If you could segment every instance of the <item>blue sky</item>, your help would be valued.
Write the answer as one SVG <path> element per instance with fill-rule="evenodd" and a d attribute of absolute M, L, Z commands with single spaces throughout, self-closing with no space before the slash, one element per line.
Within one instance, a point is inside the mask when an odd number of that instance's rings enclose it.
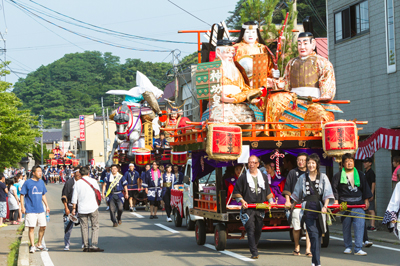
<path fill-rule="evenodd" d="M 172 58 L 167 52 L 149 52 L 128 50 L 109 46 L 86 39 L 71 33 L 38 18 L 31 14 L 30 16 L 16 7 L 10 0 L 2 0 L 0 14 L 0 30 L 6 41 L 6 56 L 8 61 L 12 61 L 10 68 L 19 73 L 7 75 L 7 81 L 13 83 L 17 81 L 18 77 L 25 77 L 24 73 L 32 72 L 42 65 L 47 65 L 69 53 L 82 52 L 86 50 L 94 50 L 102 52 L 110 52 L 114 55 L 119 56 L 122 63 L 127 58 L 138 58 L 143 61 L 162 62 L 170 62 Z M 82 21 L 116 31 L 130 34 L 159 39 L 187 42 L 197 42 L 197 34 L 177 34 L 178 30 L 208 30 L 210 26 L 185 12 L 166 0 L 134 0 L 128 1 L 119 0 L 109 1 L 99 0 L 95 1 L 83 0 L 79 1 L 75 0 L 66 1 L 54 0 L 35 0 L 35 2 L 56 11 Z M 40 15 L 50 21 L 71 30 L 120 45 L 143 49 L 160 50 L 168 50 L 179 49 L 181 53 L 181 58 L 197 50 L 197 44 L 179 44 L 162 42 L 129 40 L 119 38 L 70 25 L 45 16 Z M 209 0 L 196 1 L 188 0 L 170 0 L 207 23 L 211 24 L 225 20 L 229 16 L 228 12 L 233 11 L 237 1 L 225 0 L 221 1 Z M 36 10 L 35 15 L 40 11 L 51 12 L 28 0 L 14 0 Z M 4 54 L 0 54 L 0 58 L 4 61 Z M 0 48 L 5 45 L 0 41 Z"/>

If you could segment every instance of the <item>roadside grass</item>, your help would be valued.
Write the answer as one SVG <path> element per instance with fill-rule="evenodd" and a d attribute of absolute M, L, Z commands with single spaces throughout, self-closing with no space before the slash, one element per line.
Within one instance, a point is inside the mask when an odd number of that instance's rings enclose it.
<path fill-rule="evenodd" d="M 10 266 L 17 266 L 18 264 L 18 257 L 19 249 L 21 242 L 21 240 L 22 236 L 21 236 L 25 226 L 23 222 L 19 227 L 17 231 L 17 239 L 9 246 L 10 250 L 9 254 L 7 258 L 7 265 Z"/>

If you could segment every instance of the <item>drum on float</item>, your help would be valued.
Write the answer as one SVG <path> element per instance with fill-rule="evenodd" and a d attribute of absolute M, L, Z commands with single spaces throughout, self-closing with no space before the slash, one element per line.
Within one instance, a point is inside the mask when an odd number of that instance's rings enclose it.
<path fill-rule="evenodd" d="M 188 159 L 188 155 L 187 151 L 181 152 L 179 152 L 171 151 L 171 164 L 174 165 L 186 165 L 186 163 Z"/>
<path fill-rule="evenodd" d="M 135 164 L 138 166 L 142 166 L 143 168 L 146 164 L 150 164 L 151 162 L 151 153 L 149 150 L 143 149 L 137 149 L 134 154 L 135 154 Z"/>

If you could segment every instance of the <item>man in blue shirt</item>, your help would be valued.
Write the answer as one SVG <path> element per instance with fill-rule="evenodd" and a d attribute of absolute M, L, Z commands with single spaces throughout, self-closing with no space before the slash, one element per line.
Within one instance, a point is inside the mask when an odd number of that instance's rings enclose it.
<path fill-rule="evenodd" d="M 127 180 L 128 184 L 129 202 L 130 210 L 131 212 L 136 211 L 136 200 L 139 196 L 139 190 L 137 189 L 141 188 L 141 182 L 139 174 L 135 169 L 135 165 L 132 163 L 129 164 L 129 168 L 128 170 L 124 175 L 125 180 Z"/>
<path fill-rule="evenodd" d="M 46 250 L 46 246 L 42 245 L 42 240 L 45 232 L 46 226 L 46 216 L 43 204 L 43 202 L 46 207 L 46 212 L 49 213 L 50 211 L 45 194 L 47 190 L 43 181 L 41 178 L 42 176 L 42 170 L 40 166 L 37 165 L 32 168 L 32 175 L 31 179 L 26 180 L 23 186 L 22 186 L 20 194 L 21 194 L 21 211 L 26 214 L 25 221 L 25 226 L 29 228 L 29 238 L 31 246 L 30 249 L 30 253 L 34 253 L 37 249 L 42 250 Z M 36 226 L 40 226 L 39 232 L 39 236 L 37 245 L 35 248 L 34 241 L 34 230 Z"/>

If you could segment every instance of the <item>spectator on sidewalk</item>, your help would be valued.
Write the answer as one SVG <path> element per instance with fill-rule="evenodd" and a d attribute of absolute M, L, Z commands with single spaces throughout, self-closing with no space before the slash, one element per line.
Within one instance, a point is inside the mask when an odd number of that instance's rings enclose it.
<path fill-rule="evenodd" d="M 113 164 L 111 167 L 111 174 L 107 177 L 104 180 L 102 191 L 103 193 L 103 197 L 109 204 L 110 218 L 113 223 L 113 227 L 117 227 L 119 223 L 122 224 L 122 217 L 124 200 L 128 199 L 127 180 L 123 176 L 123 175 L 119 173 L 119 165 Z M 125 198 L 123 192 L 123 191 L 125 191 Z"/>
<path fill-rule="evenodd" d="M 354 166 L 354 155 L 347 153 L 341 157 L 343 166 L 342 170 L 335 174 L 332 180 L 332 187 L 335 198 L 335 203 L 338 204 L 342 202 L 347 202 L 348 205 L 358 205 L 365 204 L 365 208 L 353 208 L 351 213 L 346 211 L 344 214 L 358 217 L 360 218 L 346 217 L 342 217 L 342 227 L 345 247 L 344 254 L 352 254 L 352 240 L 351 227 L 353 224 L 355 242 L 354 255 L 367 255 L 367 253 L 362 250 L 362 246 L 365 223 L 364 216 L 365 210 L 368 210 L 369 206 L 369 199 L 373 196 L 367 182 L 367 181 L 363 172 L 357 170 Z"/>
<path fill-rule="evenodd" d="M 131 164 L 130 162 L 128 171 L 124 173 L 124 179 L 127 180 L 128 184 L 129 202 L 130 210 L 131 212 L 136 211 L 136 199 L 138 196 L 139 192 L 139 188 L 138 183 L 142 181 L 138 181 L 139 177 L 139 173 L 135 170 L 135 166 L 132 162 Z"/>
<path fill-rule="evenodd" d="M 18 220 L 20 205 L 20 200 L 17 194 L 17 190 L 15 186 L 14 187 L 15 180 L 11 177 L 8 181 L 8 199 L 9 211 L 10 211 L 9 215 L 9 219 L 12 225 L 19 225 Z"/>
<path fill-rule="evenodd" d="M 79 172 L 80 168 L 81 167 L 75 167 L 70 175 L 74 178 L 69 178 L 65 184 L 64 185 L 62 192 L 62 197 L 61 199 L 64 206 L 64 213 L 63 217 L 64 225 L 64 250 L 67 251 L 70 249 L 70 238 L 72 231 L 74 223 L 73 218 L 72 216 L 72 221 L 69 216 L 72 212 L 73 208 L 72 199 L 74 188 L 76 181 L 80 180 L 81 176 Z M 78 205 L 76 205 L 76 211 L 78 214 Z M 77 223 L 74 224 L 77 225 Z"/>
<path fill-rule="evenodd" d="M 391 200 L 390 201 L 387 207 L 382 224 L 386 224 L 389 230 L 390 231 L 394 233 L 396 237 L 400 240 L 400 225 L 399 221 L 400 219 L 399 215 L 400 205 L 400 182 L 398 182 L 392 194 Z"/>
<path fill-rule="evenodd" d="M 8 191 L 7 187 L 5 183 L 5 177 L 3 173 L 0 173 L 0 227 L 4 227 L 8 225 L 2 222 L 7 216 L 7 197 Z"/>
<path fill-rule="evenodd" d="M 99 226 L 98 217 L 99 217 L 98 206 L 95 192 L 89 184 L 91 184 L 95 189 L 100 190 L 99 186 L 96 180 L 89 177 L 89 167 L 82 167 L 79 171 L 81 179 L 75 182 L 74 190 L 71 201 L 73 205 L 71 214 L 76 217 L 77 211 L 77 205 L 79 202 L 79 219 L 81 227 L 81 233 L 84 244 L 83 248 L 83 252 L 103 252 L 104 250 L 98 247 Z M 89 220 L 90 218 L 92 228 L 91 245 L 89 245 Z"/>
<path fill-rule="evenodd" d="M 292 194 L 299 178 L 302 175 L 307 172 L 306 162 L 308 157 L 308 153 L 299 153 L 297 157 L 297 167 L 289 171 L 286 181 L 284 189 L 282 193 L 286 199 L 285 207 L 290 208 L 293 201 L 290 197 Z M 292 212 L 292 218 L 291 223 L 293 230 L 293 235 L 295 246 L 293 253 L 296 256 L 300 256 L 300 244 L 299 242 L 302 228 L 300 218 L 300 209 L 294 209 Z M 307 257 L 311 255 L 311 245 L 310 240 L 306 232 L 306 249 L 305 253 Z"/>
<path fill-rule="evenodd" d="M 25 181 L 25 182 L 21 189 L 21 207 L 22 213 L 26 214 L 25 217 L 25 226 L 29 228 L 29 238 L 31 246 L 30 249 L 30 253 L 34 253 L 37 249 L 42 250 L 47 250 L 45 246 L 42 243 L 43 236 L 44 236 L 47 223 L 46 218 L 45 210 L 43 206 L 43 202 L 46 208 L 46 212 L 49 213 L 50 209 L 45 195 L 47 190 L 43 181 L 41 178 L 42 176 L 42 171 L 41 166 L 37 165 L 32 168 L 31 173 L 31 178 Z M 39 236 L 37 245 L 35 247 L 34 230 L 36 226 L 39 226 Z"/>
<path fill-rule="evenodd" d="M 392 192 L 396 186 L 397 182 L 399 182 L 400 180 L 400 156 L 395 156 L 393 159 L 393 167 L 395 167 L 395 169 L 392 175 Z"/>
<path fill-rule="evenodd" d="M 16 189 L 18 199 L 20 202 L 20 196 L 21 186 L 20 181 L 22 178 L 22 174 L 20 173 L 21 174 L 17 174 L 14 178 L 14 186 Z M 21 222 L 22 216 L 21 208 L 19 208 L 18 211 L 18 218 L 17 222 Z"/>
<path fill-rule="evenodd" d="M 365 171 L 364 173 L 366 177 L 367 181 L 368 184 L 371 190 L 372 195 L 373 195 L 369 200 L 370 205 L 368 210 L 367 213 L 373 217 L 376 215 L 375 212 L 375 195 L 376 179 L 375 174 L 371 167 L 373 162 L 372 158 L 366 158 L 363 163 Z M 373 245 L 373 242 L 369 241 L 368 234 L 367 230 L 373 231 L 377 231 L 376 227 L 375 226 L 375 221 L 376 220 L 372 219 L 370 221 L 371 225 L 367 227 L 365 223 L 365 225 L 363 241 L 363 246 L 365 247 L 369 247 Z"/>

